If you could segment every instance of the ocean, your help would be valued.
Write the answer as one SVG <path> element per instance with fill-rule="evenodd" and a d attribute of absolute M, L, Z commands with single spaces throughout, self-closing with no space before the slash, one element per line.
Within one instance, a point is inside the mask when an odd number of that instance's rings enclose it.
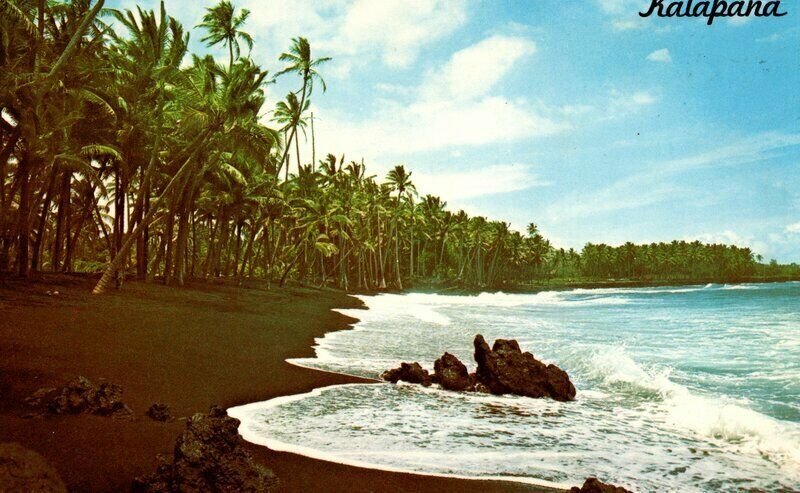
<path fill-rule="evenodd" d="M 577 486 L 589 475 L 638 491 L 741 491 L 752 487 L 770 491 L 797 491 L 800 486 L 800 283 L 784 283 L 554 291 L 531 294 L 484 293 L 473 297 L 414 293 L 360 296 L 370 310 L 341 310 L 360 320 L 353 329 L 329 333 L 316 341 L 316 358 L 290 360 L 295 364 L 321 370 L 374 378 L 403 361 L 417 361 L 429 370 L 445 350 L 458 356 L 473 371 L 472 342 L 475 334 L 481 333 L 491 343 L 496 338 L 512 338 L 538 358 L 566 369 L 577 389 L 576 401 L 563 403 L 544 399 L 453 392 L 407 384 L 348 384 L 234 408 L 228 413 L 242 420 L 240 431 L 247 440 L 281 450 L 352 465 L 427 474 L 506 479 L 544 485 Z"/>

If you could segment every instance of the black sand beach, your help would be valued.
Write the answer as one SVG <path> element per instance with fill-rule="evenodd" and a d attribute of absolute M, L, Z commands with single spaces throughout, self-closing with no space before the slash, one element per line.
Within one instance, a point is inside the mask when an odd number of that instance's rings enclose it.
<path fill-rule="evenodd" d="M 128 491 L 133 477 L 154 471 L 158 454 L 170 454 L 176 437 L 185 426 L 180 418 L 167 424 L 150 420 L 144 413 L 153 402 L 167 403 L 176 417 L 186 417 L 217 404 L 225 408 L 329 385 L 354 382 L 354 378 L 295 367 L 285 362 L 285 358 L 311 356 L 313 339 L 329 331 L 346 329 L 353 320 L 330 310 L 336 307 L 357 307 L 361 302 L 338 291 L 300 288 L 266 290 L 263 286 L 240 287 L 200 283 L 178 290 L 154 284 L 128 283 L 120 290 L 104 296 L 90 296 L 91 281 L 76 277 L 58 277 L 36 282 L 3 281 L 0 292 L 0 442 L 17 442 L 40 453 L 56 468 L 71 491 Z M 249 451 L 280 478 L 279 491 L 384 492 L 410 491 L 499 492 L 543 490 L 517 483 L 440 478 L 356 468 L 268 450 L 248 443 Z M 79 375 L 94 381 L 103 379 L 123 386 L 123 399 L 136 413 L 133 421 L 81 414 L 33 419 L 20 417 L 29 411 L 23 399 L 39 388 L 60 386 Z"/>

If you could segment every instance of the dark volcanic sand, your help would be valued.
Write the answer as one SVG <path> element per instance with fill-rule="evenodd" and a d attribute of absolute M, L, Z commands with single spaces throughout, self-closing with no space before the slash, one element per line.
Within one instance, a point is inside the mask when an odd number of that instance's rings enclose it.
<path fill-rule="evenodd" d="M 184 424 L 180 419 L 166 424 L 148 419 L 144 413 L 153 402 L 167 403 L 178 418 L 207 410 L 212 403 L 228 407 L 279 396 L 307 392 L 316 387 L 358 381 L 353 378 L 294 367 L 285 362 L 285 358 L 312 356 L 313 339 L 331 330 L 345 329 L 353 320 L 329 310 L 335 307 L 357 307 L 361 302 L 338 291 L 295 288 L 266 290 L 255 287 L 241 288 L 200 283 L 182 289 L 132 282 L 126 283 L 122 290 L 98 297 L 89 295 L 91 281 L 65 277 L 39 282 L 0 281 L 0 442 L 15 441 L 42 454 L 59 472 L 71 492 L 128 491 L 132 477 L 155 470 L 157 454 L 169 454 Z M 248 444 L 250 452 L 280 477 L 281 491 L 330 492 L 443 492 L 542 491 L 519 483 L 461 480 L 376 471 L 315 460 Z M 19 417 L 29 411 L 21 400 L 40 387 L 56 387 L 79 375 L 120 384 L 124 389 L 123 399 L 137 415 L 134 421 L 84 415 L 26 419 Z M 59 291 L 59 295 L 48 295 L 46 291 Z"/>

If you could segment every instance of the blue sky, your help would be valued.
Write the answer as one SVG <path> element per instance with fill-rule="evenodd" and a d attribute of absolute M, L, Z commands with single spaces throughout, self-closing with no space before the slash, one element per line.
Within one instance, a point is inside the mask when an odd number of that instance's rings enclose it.
<path fill-rule="evenodd" d="M 556 246 L 580 248 L 588 241 L 609 243 L 666 241 L 680 239 L 735 243 L 784 262 L 800 260 L 800 3 L 788 0 L 781 5 L 790 14 L 780 18 L 717 19 L 709 28 L 702 19 L 639 18 L 636 12 L 649 3 L 638 0 L 522 1 L 493 2 L 388 0 L 239 0 L 235 4 L 253 11 L 246 30 L 257 40 L 251 57 L 273 72 L 280 68 L 277 57 L 297 34 L 308 37 L 317 55 L 334 57 L 322 70 L 329 87 L 327 93 L 315 92 L 313 99 L 318 157 L 328 152 L 367 162 L 369 172 L 381 177 L 394 164 L 406 164 L 420 193 L 438 194 L 453 208 L 508 221 L 518 230 L 535 221 Z M 167 11 L 189 27 L 197 24 L 209 2 L 166 0 Z M 271 87 L 264 118 L 295 81 L 288 80 Z M 208 49 L 199 42 L 203 32 L 192 28 L 192 51 L 227 56 L 222 49 Z M 137 2 L 131 0 L 113 0 L 108 6 L 130 8 Z M 149 0 L 137 3 L 149 9 L 157 4 Z M 300 155 L 310 160 L 310 148 L 303 148 Z"/>

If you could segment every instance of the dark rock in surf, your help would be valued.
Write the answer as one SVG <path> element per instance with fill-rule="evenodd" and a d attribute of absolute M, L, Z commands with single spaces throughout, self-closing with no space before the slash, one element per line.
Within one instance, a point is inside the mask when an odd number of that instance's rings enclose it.
<path fill-rule="evenodd" d="M 434 380 L 441 385 L 441 387 L 447 390 L 460 391 L 473 390 L 474 384 L 474 380 L 470 378 L 470 375 L 465 365 L 455 356 L 446 352 L 434 363 Z"/>
<path fill-rule="evenodd" d="M 433 383 L 439 383 L 443 389 L 458 391 L 472 391 L 497 394 L 513 394 L 535 398 L 548 397 L 560 401 L 569 401 L 574 399 L 576 391 L 566 372 L 552 364 L 547 365 L 536 359 L 530 352 L 522 352 L 516 340 L 497 339 L 492 349 L 479 333 L 474 339 L 475 357 L 478 367 L 476 373 L 469 373 L 465 365 L 450 353 L 446 353 L 434 362 L 434 372 L 432 376 L 417 363 L 401 363 L 400 367 L 386 371 L 380 376 L 385 380 L 394 383 L 401 381 L 429 386 Z"/>
<path fill-rule="evenodd" d="M 203 492 L 212 491 L 223 493 L 245 492 L 252 493 L 269 491 L 276 485 L 277 481 L 271 471 L 255 463 L 243 446 L 243 440 L 238 433 L 240 421 L 227 415 L 224 409 L 213 406 L 208 414 L 196 414 L 187 421 L 185 430 L 176 441 L 171 462 L 165 460 L 152 475 L 134 478 L 132 491 L 139 493 Z"/>
<path fill-rule="evenodd" d="M 546 365 L 537 359 L 529 352 L 522 352 L 516 340 L 497 339 L 491 350 L 482 335 L 477 334 L 474 341 L 475 357 L 478 367 L 476 374 L 478 381 L 484 385 L 494 394 L 515 394 L 534 398 L 549 397 L 559 401 L 569 401 L 574 399 L 576 391 L 566 372 L 552 364 Z"/>
<path fill-rule="evenodd" d="M 432 384 L 432 379 L 428 371 L 421 367 L 418 362 L 410 363 L 404 362 L 397 368 L 386 371 L 381 375 L 381 379 L 394 383 L 401 381 L 429 386 Z"/>
<path fill-rule="evenodd" d="M 570 489 L 570 493 L 633 493 L 622 487 L 603 483 L 596 478 L 591 477 L 586 479 L 582 487 L 573 487 Z"/>
<path fill-rule="evenodd" d="M 7 492 L 30 492 L 53 493 L 67 493 L 66 486 L 54 468 L 39 454 L 16 443 L 0 443 L 0 491 Z"/>

